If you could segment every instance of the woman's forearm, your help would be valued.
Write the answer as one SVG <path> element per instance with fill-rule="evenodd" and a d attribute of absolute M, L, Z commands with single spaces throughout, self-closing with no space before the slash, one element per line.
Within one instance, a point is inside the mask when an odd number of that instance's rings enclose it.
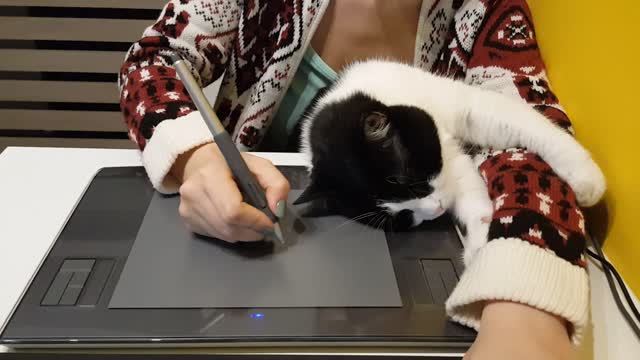
<path fill-rule="evenodd" d="M 488 359 L 498 360 L 505 359 L 533 360 L 542 359 L 574 359 L 575 355 L 572 347 L 567 326 L 567 321 L 550 313 L 522 304 L 503 301 L 494 301 L 486 304 L 482 313 L 479 333 L 477 339 L 465 357 L 465 359 L 479 360 Z"/>

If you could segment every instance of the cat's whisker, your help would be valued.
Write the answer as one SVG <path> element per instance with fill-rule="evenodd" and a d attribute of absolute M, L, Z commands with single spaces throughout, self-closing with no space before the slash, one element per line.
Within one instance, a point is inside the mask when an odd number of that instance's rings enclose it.
<path fill-rule="evenodd" d="M 383 216 L 382 216 L 380 221 L 376 228 L 377 230 L 381 230 L 384 231 L 384 224 L 386 223 L 386 219 L 389 217 L 385 215 Z"/>
<path fill-rule="evenodd" d="M 372 211 L 357 216 L 349 219 L 338 225 L 335 229 L 338 229 L 348 224 L 353 223 L 359 220 L 365 219 L 376 214 L 377 213 Z"/>
<path fill-rule="evenodd" d="M 376 215 L 367 222 L 366 226 L 371 226 L 371 222 L 375 219 L 376 219 L 378 215 L 376 212 Z"/>
<path fill-rule="evenodd" d="M 381 212 L 379 215 L 380 215 L 378 219 L 374 224 L 374 229 L 379 229 L 380 226 L 383 221 L 384 221 L 387 216 L 386 214 Z"/>
<path fill-rule="evenodd" d="M 377 212 L 371 211 L 357 216 L 350 219 L 348 220 L 351 221 L 355 221 L 360 220 L 369 216 L 371 216 L 375 214 Z"/>
<path fill-rule="evenodd" d="M 377 222 L 378 221 L 380 216 L 384 214 L 380 213 L 382 212 L 378 212 L 375 217 L 374 217 L 367 223 L 367 227 L 368 226 L 372 228 L 376 228 L 374 226 Z"/>
<path fill-rule="evenodd" d="M 368 225 L 371 229 L 375 229 L 375 225 L 376 225 L 379 219 L 380 215 L 381 214 L 377 214 L 377 215 Z"/>

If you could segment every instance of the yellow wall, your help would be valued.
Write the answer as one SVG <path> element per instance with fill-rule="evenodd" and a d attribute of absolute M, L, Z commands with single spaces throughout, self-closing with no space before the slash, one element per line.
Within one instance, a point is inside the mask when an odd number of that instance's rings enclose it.
<path fill-rule="evenodd" d="M 640 119 L 640 27 L 636 18 L 640 10 L 640 2 L 632 0 L 612 0 L 606 1 L 529 0 L 539 44 L 547 66 L 552 86 L 572 121 L 579 140 L 590 150 L 605 173 L 608 183 L 607 201 L 609 212 L 609 234 L 605 244 L 605 252 L 636 294 L 640 294 L 640 191 Z"/>

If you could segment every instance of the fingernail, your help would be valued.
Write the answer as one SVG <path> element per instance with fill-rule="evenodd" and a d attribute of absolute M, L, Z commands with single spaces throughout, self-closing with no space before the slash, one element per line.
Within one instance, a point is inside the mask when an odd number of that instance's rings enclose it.
<path fill-rule="evenodd" d="M 285 216 L 286 208 L 286 202 L 283 200 L 281 200 L 277 202 L 276 207 L 276 214 L 275 214 L 278 218 L 282 218 Z"/>

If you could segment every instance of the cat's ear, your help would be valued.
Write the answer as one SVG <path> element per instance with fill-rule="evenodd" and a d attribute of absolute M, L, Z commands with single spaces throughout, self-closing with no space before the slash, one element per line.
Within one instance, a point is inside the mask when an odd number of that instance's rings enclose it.
<path fill-rule="evenodd" d="M 363 128 L 364 134 L 366 139 L 370 141 L 377 141 L 386 138 L 389 132 L 390 128 L 390 123 L 386 114 L 378 111 L 374 111 L 366 114 L 363 117 Z"/>
<path fill-rule="evenodd" d="M 321 199 L 331 198 L 334 193 L 322 187 L 319 182 L 315 181 L 313 176 L 310 183 L 302 193 L 293 203 L 295 205 L 307 203 L 316 200 Z"/>

